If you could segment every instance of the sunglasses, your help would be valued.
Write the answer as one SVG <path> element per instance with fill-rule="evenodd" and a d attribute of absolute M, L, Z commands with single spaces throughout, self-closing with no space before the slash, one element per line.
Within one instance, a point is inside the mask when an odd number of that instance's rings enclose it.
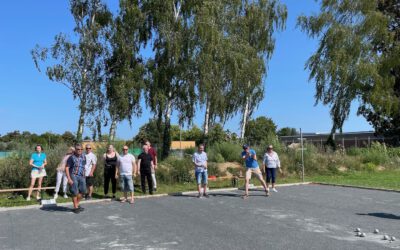
<path fill-rule="evenodd" d="M 125 149 L 122 150 L 129 150 L 127 149 L 123 148 Z"/>
<path fill-rule="evenodd" d="M 82 151 L 84 149 L 79 148 L 77 149 L 75 150 L 77 151 Z"/>
<path fill-rule="evenodd" d="M 90 150 L 92 148 L 86 148 L 86 150 Z"/>

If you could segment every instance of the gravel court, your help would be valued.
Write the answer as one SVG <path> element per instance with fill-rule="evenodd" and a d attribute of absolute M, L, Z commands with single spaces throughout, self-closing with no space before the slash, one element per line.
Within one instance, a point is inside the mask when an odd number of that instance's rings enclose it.
<path fill-rule="evenodd" d="M 83 205 L 86 209 L 83 213 L 76 215 L 70 212 L 69 208 L 59 207 L 54 210 L 44 210 L 38 209 L 7 211 L 0 212 L 0 249 L 219 249 L 384 249 L 400 249 L 400 193 L 316 185 L 300 185 L 302 186 L 280 187 L 278 192 L 267 198 L 262 191 L 251 191 L 249 199 L 245 200 L 241 199 L 242 191 L 216 191 L 210 193 L 210 198 L 198 199 L 192 194 L 145 199 L 137 199 L 134 207 L 117 202 L 107 202 Z M 357 226 L 368 235 L 364 238 L 356 237 L 353 231 Z M 394 236 L 398 239 L 393 242 L 381 240 L 383 234 Z M 378 236 L 372 233 L 376 227 L 381 231 Z"/>

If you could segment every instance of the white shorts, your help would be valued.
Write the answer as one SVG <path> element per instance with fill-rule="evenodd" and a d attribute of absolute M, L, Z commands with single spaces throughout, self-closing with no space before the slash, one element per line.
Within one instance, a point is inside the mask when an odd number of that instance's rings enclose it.
<path fill-rule="evenodd" d="M 31 178 L 38 178 L 47 176 L 46 171 L 45 169 L 39 170 L 35 169 L 31 171 Z"/>
<path fill-rule="evenodd" d="M 246 176 L 245 174 L 246 179 L 251 179 L 252 173 L 256 174 L 259 178 L 262 178 L 262 174 L 260 168 L 258 167 L 256 168 L 247 168 L 246 171 Z"/>

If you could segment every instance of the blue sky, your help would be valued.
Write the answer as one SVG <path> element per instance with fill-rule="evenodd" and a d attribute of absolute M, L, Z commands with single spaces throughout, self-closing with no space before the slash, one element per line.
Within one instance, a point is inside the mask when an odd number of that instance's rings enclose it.
<path fill-rule="evenodd" d="M 54 36 L 61 32 L 72 35 L 72 30 L 74 26 L 73 19 L 69 12 L 69 0 L 42 0 L 38 1 L 22 0 L 20 1 L 4 1 L 0 4 L 3 10 L 0 19 L 0 135 L 16 130 L 38 133 L 49 131 L 56 133 L 62 133 L 68 131 L 76 132 L 78 116 L 77 103 L 65 86 L 48 80 L 44 73 L 37 72 L 29 51 L 37 44 L 48 47 L 53 43 Z M 305 62 L 316 48 L 318 41 L 310 39 L 296 27 L 296 18 L 301 14 L 317 13 L 319 9 L 317 3 L 313 0 L 282 0 L 288 7 L 288 17 L 286 31 L 276 34 L 276 46 L 273 57 L 268 66 L 268 72 L 264 83 L 266 87 L 265 98 L 260 104 L 253 117 L 266 116 L 272 118 L 279 128 L 288 127 L 302 128 L 306 132 L 329 132 L 331 127 L 331 120 L 329 114 L 329 107 L 321 105 L 314 106 L 314 84 L 308 81 L 309 72 L 303 69 Z M 117 138 L 129 139 L 136 135 L 140 126 L 148 121 L 152 115 L 145 107 L 142 117 L 133 119 L 132 128 L 126 121 L 118 125 Z M 356 116 L 357 103 L 355 101 L 349 118 L 344 124 L 344 132 L 373 130 L 371 126 L 361 117 Z M 236 116 L 225 124 L 225 128 L 238 133 L 240 117 Z M 197 112 L 194 122 L 197 126 L 202 127 L 204 116 L 204 110 L 200 108 Z M 118 10 L 118 0 L 106 1 L 112 11 Z M 173 114 L 173 123 L 176 123 L 176 110 Z M 90 134 L 89 128 L 85 128 L 85 136 Z M 107 133 L 109 128 L 104 128 L 103 133 Z"/>

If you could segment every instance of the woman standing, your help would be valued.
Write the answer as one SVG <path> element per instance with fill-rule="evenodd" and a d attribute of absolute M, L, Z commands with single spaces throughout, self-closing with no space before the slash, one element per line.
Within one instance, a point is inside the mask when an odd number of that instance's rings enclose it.
<path fill-rule="evenodd" d="M 58 197 L 58 193 L 61 185 L 61 181 L 63 184 L 63 188 L 64 198 L 68 198 L 67 193 L 67 188 L 68 180 L 65 171 L 65 167 L 67 163 L 68 158 L 74 153 L 75 149 L 74 147 L 70 147 L 67 152 L 63 157 L 60 163 L 57 168 L 57 177 L 56 186 L 55 190 L 54 199 L 57 199 Z"/>
<path fill-rule="evenodd" d="M 116 188 L 116 181 L 117 181 L 115 177 L 116 175 L 116 168 L 118 160 L 118 155 L 115 151 L 113 145 L 109 145 L 106 152 L 103 157 L 104 157 L 105 164 L 104 171 L 104 196 L 108 198 L 109 183 L 111 179 L 112 189 L 112 194 L 113 192 L 112 198 L 116 199 L 115 198 Z"/>
<path fill-rule="evenodd" d="M 39 179 L 38 182 L 38 187 L 36 199 L 38 200 L 40 199 L 40 195 L 41 187 L 43 179 L 46 175 L 45 167 L 47 164 L 46 155 L 43 151 L 43 149 L 41 145 L 36 145 L 35 150 L 36 152 L 32 154 L 30 159 L 29 164 L 32 168 L 31 173 L 31 182 L 28 193 L 27 201 L 30 201 L 32 192 L 33 189 L 37 178 Z"/>
<path fill-rule="evenodd" d="M 272 191 L 277 192 L 278 192 L 276 188 L 275 189 L 276 173 L 276 172 L 277 167 L 281 173 L 280 162 L 278 155 L 274 150 L 273 152 L 273 146 L 269 145 L 264 156 L 263 163 L 264 168 L 266 172 L 266 180 L 267 190 L 269 190 L 269 184 L 271 180 L 272 182 Z"/>

